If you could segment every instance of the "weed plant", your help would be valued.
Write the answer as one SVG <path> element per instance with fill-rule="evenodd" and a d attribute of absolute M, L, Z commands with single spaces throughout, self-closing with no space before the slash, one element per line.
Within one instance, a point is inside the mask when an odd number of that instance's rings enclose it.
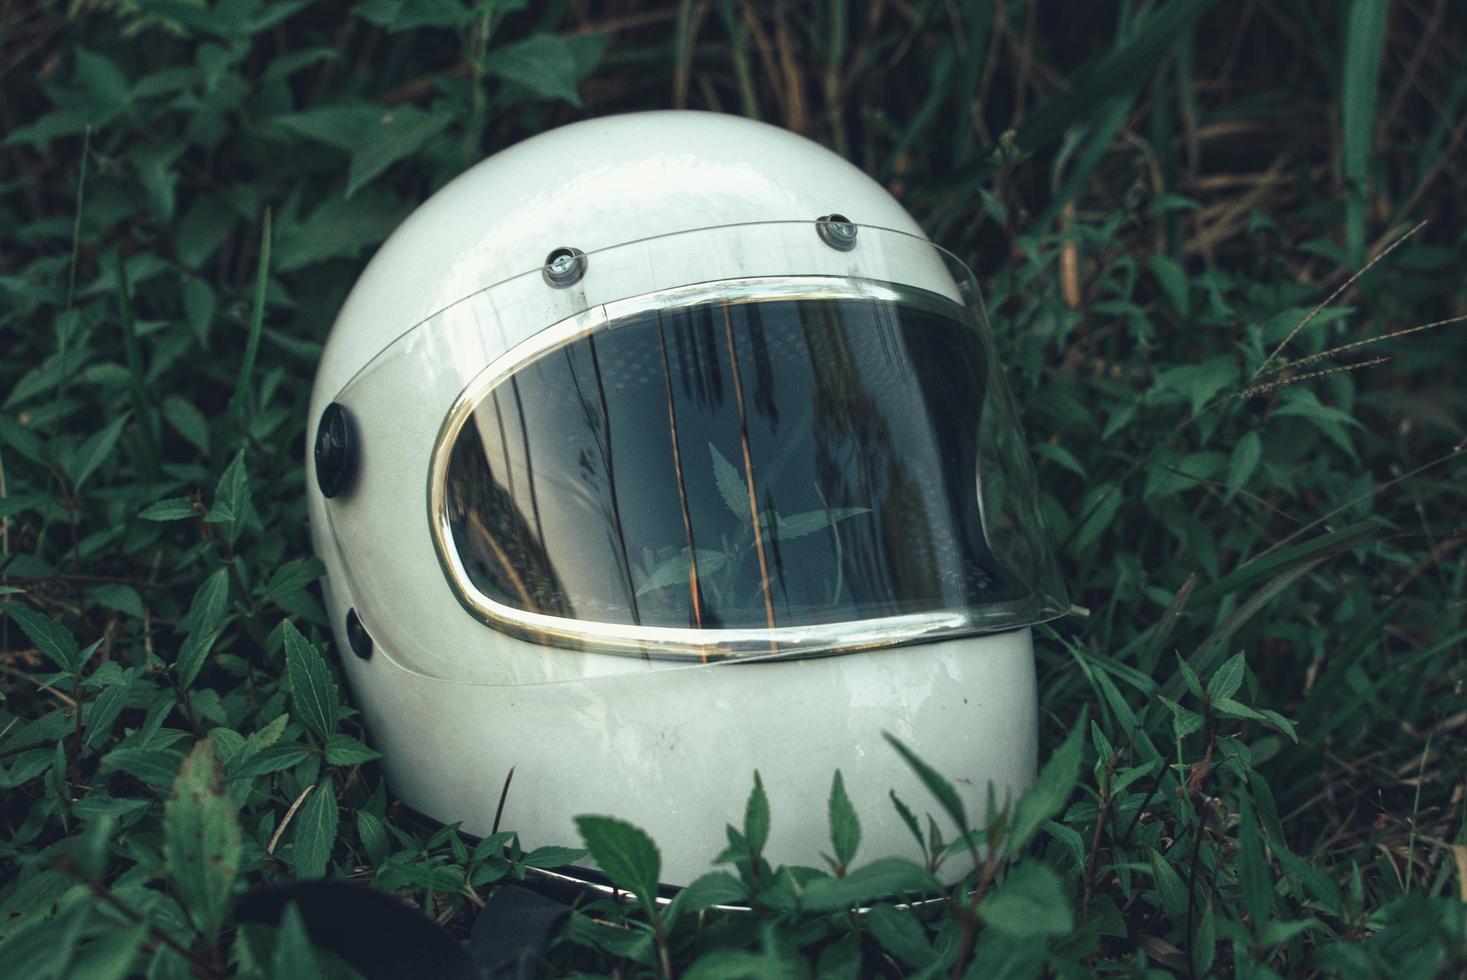
<path fill-rule="evenodd" d="M 345 971 L 288 916 L 279 930 L 239 925 L 232 900 L 241 889 L 293 878 L 350 878 L 398 895 L 460 937 L 493 890 L 538 868 L 595 859 L 635 900 L 583 902 L 544 950 L 543 973 L 689 977 L 1163 975 L 1450 977 L 1464 972 L 1467 581 L 1463 275 L 1467 252 L 1467 22 L 1455 0 L 1025 2 L 659 2 L 80 0 L 5 6 L 0 21 L 0 825 L 0 973 L 20 977 L 286 976 Z M 729 849 L 669 907 L 652 905 L 656 845 L 615 817 L 582 819 L 583 840 L 523 852 L 511 830 L 480 842 L 416 821 L 395 804 L 337 670 L 305 527 L 303 462 L 308 388 L 328 325 L 370 251 L 426 195 L 490 151 L 589 114 L 689 106 L 760 117 L 823 141 L 876 176 L 981 276 L 1079 612 L 1040 631 L 1043 774 L 1013 810 L 967 814 L 940 774 L 894 743 L 890 764 L 915 766 L 932 794 L 902 801 L 913 828 L 912 860 L 868 860 L 840 774 L 830 774 L 831 849 L 798 867 L 771 867 L 761 853 L 774 813 L 753 772 L 747 812 L 729 815 Z M 937 896 L 931 870 L 954 850 L 972 852 L 970 887 L 911 909 L 889 895 Z"/>

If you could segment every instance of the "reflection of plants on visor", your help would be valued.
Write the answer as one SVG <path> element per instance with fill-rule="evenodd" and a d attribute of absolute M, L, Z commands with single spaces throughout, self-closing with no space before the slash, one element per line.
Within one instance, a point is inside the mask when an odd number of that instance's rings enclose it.
<path fill-rule="evenodd" d="M 648 548 L 643 549 L 643 572 L 645 576 L 636 593 L 639 598 L 690 581 L 720 603 L 731 600 L 746 559 L 758 548 L 749 500 L 747 485 L 735 466 L 710 441 L 709 445 L 715 482 L 723 502 L 741 523 L 741 532 L 732 539 L 725 537 L 720 547 L 691 549 L 686 546 L 669 557 L 670 546 L 655 554 Z M 849 518 L 871 513 L 870 507 L 821 508 L 785 516 L 770 507 L 758 514 L 759 528 L 766 540 L 776 546 L 831 527 L 836 555 L 836 577 L 829 602 L 838 603 L 843 596 L 842 549 L 837 524 Z M 756 583 L 754 596 L 764 587 Z"/>

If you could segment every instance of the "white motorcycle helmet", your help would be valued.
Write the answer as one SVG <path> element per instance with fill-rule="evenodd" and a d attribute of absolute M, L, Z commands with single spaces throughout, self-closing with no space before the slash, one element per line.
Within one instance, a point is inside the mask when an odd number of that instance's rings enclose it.
<path fill-rule="evenodd" d="M 425 202 L 384 244 L 351 292 L 330 333 L 313 390 L 309 500 L 314 545 L 326 568 L 328 606 L 343 665 L 394 792 L 415 811 L 479 836 L 490 832 L 509 772 L 514 773 L 500 820 L 526 847 L 577 842 L 575 815 L 611 813 L 645 828 L 660 845 L 664 883 L 683 886 L 710 868 L 759 771 L 774 814 L 765 855 L 775 863 L 814 864 L 828 843 L 825 798 L 838 768 L 863 826 L 860 860 L 921 855 L 887 794 L 928 806 L 922 785 L 882 736 L 889 731 L 956 784 L 971 814 L 1023 792 L 1036 770 L 1037 706 L 1030 627 L 1068 609 L 1025 450 L 970 273 L 937 248 L 882 186 L 818 144 L 762 123 L 703 112 L 657 112 L 590 120 L 532 138 L 475 166 Z"/>

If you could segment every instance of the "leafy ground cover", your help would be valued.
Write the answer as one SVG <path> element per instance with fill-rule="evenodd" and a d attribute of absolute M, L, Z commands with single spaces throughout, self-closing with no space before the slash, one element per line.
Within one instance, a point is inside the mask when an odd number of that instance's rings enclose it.
<path fill-rule="evenodd" d="M 545 973 L 707 976 L 1459 975 L 1467 966 L 1464 924 L 1467 551 L 1463 308 L 1467 27 L 1451 0 L 1056 3 L 524 3 L 115 0 L 8 6 L 0 16 L 0 230 L 0 972 L 33 977 L 289 975 L 344 971 L 288 917 L 279 930 L 239 925 L 231 897 L 242 888 L 293 878 L 351 878 L 403 897 L 458 936 L 497 886 L 591 853 L 639 901 L 582 903 L 545 951 Z M 524 854 L 509 834 L 479 842 L 413 821 L 386 793 L 370 741 L 337 678 L 303 519 L 306 394 L 325 330 L 369 251 L 431 190 L 496 147 L 584 115 L 671 105 L 745 113 L 812 135 L 873 172 L 982 277 L 1076 601 L 1085 611 L 1041 631 L 1045 769 L 1033 793 L 977 836 L 938 772 L 913 810 L 913 861 L 866 861 L 839 777 L 832 773 L 830 863 L 772 869 L 759 854 L 773 814 L 756 782 L 708 876 L 664 910 L 647 905 L 657 851 L 637 830 L 610 819 L 582 822 L 583 840 Z M 978 861 L 972 889 L 910 911 L 884 901 L 861 918 L 849 910 L 899 890 L 928 891 L 932 864 L 971 846 Z M 757 911 L 727 916 L 711 906 L 737 899 Z"/>

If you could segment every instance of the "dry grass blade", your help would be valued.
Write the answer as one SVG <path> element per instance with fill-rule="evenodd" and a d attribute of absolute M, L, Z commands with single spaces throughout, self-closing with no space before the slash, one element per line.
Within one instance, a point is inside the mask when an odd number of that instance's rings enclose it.
<path fill-rule="evenodd" d="M 1372 359 L 1350 364 L 1337 366 L 1252 386 L 1241 390 L 1236 395 L 1236 399 L 1244 399 L 1266 394 L 1287 386 L 1328 376 L 1379 365 L 1391 360 L 1390 356 L 1383 355 Z"/>
<path fill-rule="evenodd" d="M 1362 276 L 1397 248 L 1419 232 L 1428 223 L 1424 219 L 1372 258 L 1359 270 L 1353 274 L 1324 300 L 1311 310 L 1270 353 L 1250 377 L 1250 381 L 1256 378 L 1265 371 L 1287 345 L 1322 311 L 1332 303 Z"/>
<path fill-rule="evenodd" d="M 1467 313 L 1433 322 L 1399 330 L 1338 346 L 1321 352 L 1284 363 L 1274 368 L 1270 369 L 1268 373 L 1276 373 L 1308 365 L 1345 352 L 1429 330 L 1467 321 Z"/>

